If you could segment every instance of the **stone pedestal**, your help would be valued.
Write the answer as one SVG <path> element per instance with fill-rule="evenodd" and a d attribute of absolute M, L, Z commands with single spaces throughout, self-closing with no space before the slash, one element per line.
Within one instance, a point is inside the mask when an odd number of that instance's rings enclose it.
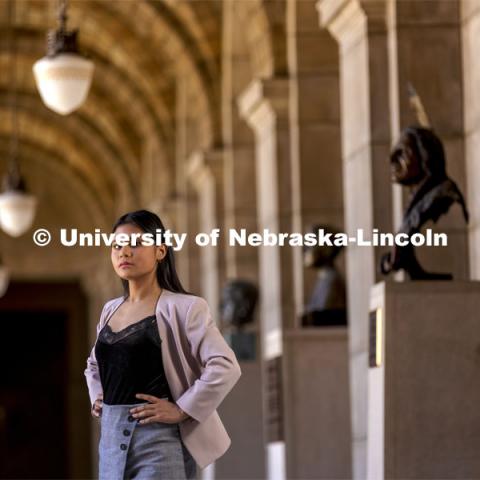
<path fill-rule="evenodd" d="M 372 287 L 370 301 L 370 339 L 368 385 L 368 415 L 367 476 L 369 480 L 384 479 L 430 479 L 447 478 L 451 479 L 480 478 L 480 457 L 477 452 L 480 441 L 480 342 L 480 282 L 456 281 L 452 282 L 433 282 L 379 283 Z"/>
<path fill-rule="evenodd" d="M 239 382 L 221 404 L 218 411 L 233 444 L 222 457 L 215 462 L 214 473 L 210 478 L 204 474 L 203 479 L 234 480 L 242 479 L 247 480 L 267 479 L 265 459 L 265 446 L 263 428 L 262 390 L 259 386 L 263 383 L 260 361 L 244 361 L 238 359 L 242 373 Z"/>
<path fill-rule="evenodd" d="M 349 377 L 348 332 L 347 327 L 315 327 L 287 330 L 284 339 L 284 380 L 285 384 L 284 393 L 287 470 L 286 479 L 344 479 L 351 478 L 351 441 Z"/>

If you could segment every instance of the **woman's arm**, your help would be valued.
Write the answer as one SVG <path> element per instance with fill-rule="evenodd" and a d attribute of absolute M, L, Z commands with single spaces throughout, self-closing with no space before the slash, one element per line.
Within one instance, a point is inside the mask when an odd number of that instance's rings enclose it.
<path fill-rule="evenodd" d="M 219 330 L 213 322 L 208 304 L 202 297 L 196 297 L 189 308 L 185 325 L 186 334 L 189 342 L 192 356 L 200 363 L 202 371 L 201 375 L 188 390 L 184 392 L 182 396 L 177 399 L 176 404 L 188 415 L 200 423 L 213 413 L 236 383 L 241 375 L 241 370 L 234 353 L 222 336 Z"/>
<path fill-rule="evenodd" d="M 97 362 L 95 354 L 95 349 L 96 339 L 93 346 L 93 347 L 89 356 L 87 359 L 87 367 L 84 372 L 86 378 L 90 400 L 90 404 L 91 404 L 93 408 L 95 402 L 99 395 L 103 393 L 103 391 L 99 374 Z M 99 332 L 100 332 L 104 317 L 106 312 L 107 306 L 109 302 L 107 302 L 104 306 L 100 316 L 100 319 L 97 325 L 96 330 L 96 338 L 98 339 Z"/>

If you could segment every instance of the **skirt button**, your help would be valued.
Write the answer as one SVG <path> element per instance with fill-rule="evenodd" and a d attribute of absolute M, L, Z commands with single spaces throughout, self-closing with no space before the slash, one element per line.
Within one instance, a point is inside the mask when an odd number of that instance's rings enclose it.
<path fill-rule="evenodd" d="M 136 419 L 131 415 L 128 416 L 128 421 L 131 422 L 132 422 Z"/>
<path fill-rule="evenodd" d="M 125 444 L 121 444 L 120 447 L 122 450 L 126 450 L 127 449 L 127 445 Z"/>
<path fill-rule="evenodd" d="M 129 431 L 131 430 L 126 429 L 123 431 L 123 435 L 125 436 L 129 436 L 131 432 Z"/>

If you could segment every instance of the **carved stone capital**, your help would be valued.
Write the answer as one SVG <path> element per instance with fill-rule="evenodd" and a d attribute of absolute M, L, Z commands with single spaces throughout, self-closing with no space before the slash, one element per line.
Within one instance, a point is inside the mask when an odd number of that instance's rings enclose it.
<path fill-rule="evenodd" d="M 287 78 L 275 78 L 273 79 L 262 79 L 254 80 L 240 96 L 238 100 L 239 110 L 242 116 L 252 128 L 257 133 L 267 126 L 271 126 L 272 122 L 280 123 L 288 121 L 289 109 L 289 84 Z"/>
<path fill-rule="evenodd" d="M 316 6 L 320 19 L 320 26 L 327 28 L 336 39 L 343 50 L 356 43 L 363 35 L 381 32 L 385 32 L 387 27 L 387 4 L 386 0 L 318 0 Z"/>

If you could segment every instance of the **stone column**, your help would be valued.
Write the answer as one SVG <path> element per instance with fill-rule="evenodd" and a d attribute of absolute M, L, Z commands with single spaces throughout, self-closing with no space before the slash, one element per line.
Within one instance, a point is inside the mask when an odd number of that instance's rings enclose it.
<path fill-rule="evenodd" d="M 164 205 L 168 202 L 169 197 L 174 189 L 172 184 L 174 179 L 174 172 L 171 171 L 171 164 L 174 162 L 169 162 L 169 159 L 174 158 L 174 152 L 171 143 L 162 143 L 158 138 L 147 138 L 142 146 L 140 176 L 141 174 L 140 191 L 141 203 L 143 207 L 150 208 L 157 210 L 159 206 Z M 162 221 L 167 220 L 162 217 Z"/>
<path fill-rule="evenodd" d="M 180 234 L 187 233 L 188 225 L 188 216 L 187 177 L 185 173 L 185 167 L 188 155 L 188 131 L 189 125 L 188 102 L 188 83 L 184 74 L 179 74 L 176 86 L 175 121 L 175 151 L 174 192 L 171 202 L 175 213 L 171 216 L 174 224 L 166 227 Z M 176 253 L 176 267 L 178 275 L 183 284 L 187 286 L 190 285 L 189 270 L 189 249 L 185 248 Z"/>
<path fill-rule="evenodd" d="M 392 231 L 391 218 L 391 191 L 388 158 L 390 147 L 387 34 L 385 21 L 387 5 L 383 2 L 363 2 L 355 0 L 321 0 L 317 3 L 321 25 L 328 28 L 339 44 L 340 54 L 340 80 L 344 202 L 345 230 L 350 236 L 362 227 L 367 238 L 374 227 L 386 233 Z M 378 279 L 377 267 L 381 252 L 379 248 L 350 245 L 347 250 L 347 275 L 349 326 L 350 382 L 352 405 L 352 465 L 354 479 L 366 479 L 366 467 L 368 340 L 369 289 Z"/>
<path fill-rule="evenodd" d="M 470 269 L 472 279 L 480 280 L 480 144 L 480 60 L 478 52 L 480 51 L 480 3 L 473 0 L 461 0 L 461 19 L 463 55 L 464 119 L 467 192 L 467 203 L 470 213 L 469 237 Z"/>
<path fill-rule="evenodd" d="M 211 233 L 213 229 L 219 229 L 220 233 L 217 246 L 213 245 L 194 247 L 199 254 L 200 267 L 195 273 L 201 280 L 202 290 L 198 293 L 205 297 L 211 306 L 212 312 L 217 313 L 219 302 L 220 286 L 224 283 L 225 271 L 225 234 L 222 221 L 224 217 L 223 202 L 223 158 L 222 151 L 195 152 L 189 159 L 187 170 L 188 179 L 195 192 L 196 199 L 194 213 L 198 218 L 197 224 L 198 229 L 188 229 L 194 237 L 197 233 Z"/>
<path fill-rule="evenodd" d="M 466 195 L 466 178 L 464 154 L 464 139 L 462 67 L 460 24 L 460 8 L 458 0 L 419 2 L 412 0 L 389 0 L 387 12 L 389 47 L 389 73 L 392 140 L 396 141 L 402 128 L 419 123 L 409 104 L 407 86 L 410 81 L 421 98 L 433 129 L 444 143 L 447 160 L 447 172 Z M 460 208 L 457 204 L 435 224 L 427 227 L 448 234 L 448 247 L 438 248 L 426 247 L 417 249 L 420 263 L 427 271 L 452 272 L 456 280 L 469 278 L 467 228 Z M 395 185 L 394 196 L 395 224 L 399 225 L 409 194 L 405 188 Z"/>
<path fill-rule="evenodd" d="M 339 67 L 338 48 L 335 41 L 327 30 L 318 28 L 314 0 L 288 0 L 287 5 L 287 45 L 290 91 L 290 116 L 293 195 L 292 199 L 293 211 L 293 232 L 304 232 L 314 223 L 323 223 L 332 225 L 341 231 L 343 227 L 343 207 L 339 83 Z M 316 272 L 311 269 L 306 270 L 303 266 L 302 249 L 298 248 L 293 250 L 297 291 L 295 291 L 296 317 L 298 321 L 316 280 Z"/>
<path fill-rule="evenodd" d="M 241 0 L 236 0 L 222 3 L 223 15 L 222 47 L 222 133 L 224 153 L 225 211 L 225 228 L 239 229 L 244 228 L 250 231 L 257 231 L 257 197 L 255 187 L 255 141 L 254 136 L 245 119 L 241 117 L 237 103 L 237 98 L 249 84 L 251 77 L 249 53 L 245 43 L 245 34 L 238 20 Z M 240 278 L 249 280 L 258 285 L 258 252 L 256 247 L 229 246 L 226 250 L 226 274 L 228 278 Z"/>
<path fill-rule="evenodd" d="M 221 78 L 222 110 L 223 171 L 224 211 L 224 232 L 226 236 L 229 229 L 239 230 L 243 228 L 250 232 L 257 232 L 257 206 L 255 158 L 255 139 L 252 131 L 245 120 L 241 117 L 237 103 L 237 97 L 248 85 L 252 77 L 249 54 L 245 40 L 245 31 L 239 19 L 243 0 L 234 0 L 222 3 L 222 74 Z M 224 401 L 221 406 L 219 412 L 232 439 L 232 447 L 215 465 L 215 475 L 219 478 L 265 478 L 265 445 L 263 432 L 262 381 L 262 362 L 259 354 L 253 359 L 238 358 L 243 373 L 239 384 Z M 258 269 L 258 248 L 251 246 L 229 246 L 225 246 L 225 279 L 244 279 L 252 282 L 259 288 Z M 256 353 L 260 351 L 259 316 L 257 307 L 253 325 L 248 325 L 249 331 L 255 332 Z M 244 418 L 237 416 L 240 409 L 249 419 L 249 428 L 245 429 Z"/>
<path fill-rule="evenodd" d="M 255 80 L 239 98 L 240 111 L 255 133 L 256 145 L 255 159 L 256 165 L 256 189 L 257 197 L 258 229 L 261 233 L 265 229 L 272 233 L 292 232 L 292 168 L 290 159 L 289 104 L 288 80 L 283 78 L 265 80 Z M 284 329 L 293 326 L 295 318 L 294 297 L 291 292 L 295 290 L 293 270 L 292 247 L 276 247 L 263 245 L 259 247 L 260 274 L 260 318 L 262 345 L 262 358 L 265 372 L 264 391 L 265 436 L 267 440 L 267 469 L 269 478 L 282 479 L 285 475 L 285 446 L 282 399 L 283 370 L 282 366 Z M 278 410 L 268 406 L 268 398 L 278 406 Z"/>
<path fill-rule="evenodd" d="M 319 29 L 314 0 L 287 0 L 287 51 L 289 72 L 291 152 L 293 195 L 292 202 L 293 210 L 292 229 L 296 232 L 304 232 L 314 224 L 329 224 L 340 231 L 344 231 L 340 114 L 339 59 L 337 43 L 326 29 Z M 295 328 L 289 329 L 285 336 L 285 396 L 284 400 L 287 470 L 287 478 L 351 478 L 351 441 L 349 379 L 348 331 L 346 327 L 320 328 L 301 328 L 301 315 L 318 278 L 316 270 L 303 267 L 303 250 L 296 247 L 293 251 L 294 274 L 296 319 Z M 344 253 L 337 259 L 336 266 L 344 273 Z M 316 367 L 306 376 L 306 367 L 315 357 Z"/>
<path fill-rule="evenodd" d="M 255 80 L 238 100 L 242 114 L 247 120 L 254 131 L 256 139 L 256 167 L 258 211 L 258 227 L 260 232 L 267 228 L 271 233 L 290 232 L 292 224 L 292 189 L 290 155 L 290 139 L 288 117 L 288 80 L 284 79 Z M 292 297 L 292 257 L 291 248 L 279 248 L 268 246 L 260 246 L 260 286 L 262 294 L 261 315 L 265 335 L 265 358 L 271 358 L 282 353 L 281 339 L 282 329 L 292 325 L 294 316 L 294 309 Z"/>

